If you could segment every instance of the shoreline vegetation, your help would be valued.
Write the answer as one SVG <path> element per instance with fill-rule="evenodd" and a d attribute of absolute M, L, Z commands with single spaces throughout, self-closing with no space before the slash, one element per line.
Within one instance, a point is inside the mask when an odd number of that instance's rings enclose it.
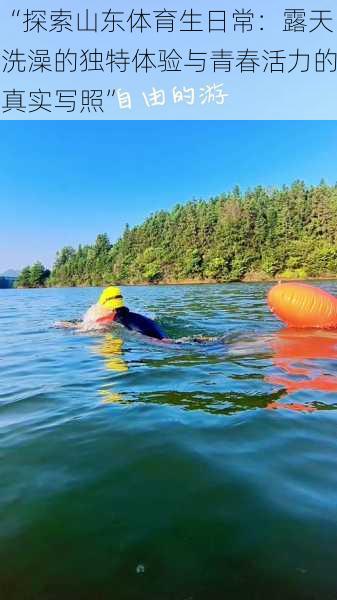
<path fill-rule="evenodd" d="M 136 283 L 114 282 L 114 284 L 133 287 L 137 286 L 141 287 L 148 286 L 172 286 L 195 285 L 224 285 L 232 283 L 239 283 L 243 284 L 256 283 L 282 283 L 294 281 L 306 283 L 304 282 L 337 281 L 337 274 L 332 274 L 330 275 L 311 277 L 289 277 L 261 278 L 221 281 L 213 280 L 195 279 L 169 280 L 165 280 L 155 283 L 145 281 L 141 281 Z M 102 287 L 109 284 L 105 284 L 89 285 L 90 284 L 68 285 L 47 285 L 31 286 L 15 285 L 15 289 L 49 289 L 51 288 L 58 289 L 74 287 L 79 288 Z"/>
<path fill-rule="evenodd" d="M 160 211 L 153 214 L 140 225 L 130 228 L 127 224 L 121 238 L 113 245 L 106 234 L 99 234 L 94 244 L 75 248 L 68 246 L 58 252 L 51 272 L 39 262 L 23 269 L 16 283 L 17 288 L 52 287 L 75 287 L 102 286 L 113 284 L 167 285 L 224 283 L 233 281 L 256 282 L 298 279 L 335 279 L 337 275 L 337 185 L 329 186 L 322 182 L 317 186 L 307 186 L 298 180 L 292 186 L 275 189 L 256 188 L 243 193 L 236 187 L 232 192 L 207 200 L 194 200 L 183 205 L 177 205 L 170 211 Z"/>

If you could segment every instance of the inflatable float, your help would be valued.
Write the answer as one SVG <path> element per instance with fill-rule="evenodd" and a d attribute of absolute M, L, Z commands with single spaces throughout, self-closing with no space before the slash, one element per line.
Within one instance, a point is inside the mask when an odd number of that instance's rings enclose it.
<path fill-rule="evenodd" d="M 271 311 L 282 321 L 290 327 L 303 328 L 337 329 L 337 298 L 323 290 L 307 284 L 290 282 L 276 285 L 269 291 L 268 298 L 268 304 Z"/>

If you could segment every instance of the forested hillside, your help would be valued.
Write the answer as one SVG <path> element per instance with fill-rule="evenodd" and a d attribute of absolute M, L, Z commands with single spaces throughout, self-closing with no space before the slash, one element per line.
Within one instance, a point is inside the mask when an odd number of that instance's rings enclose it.
<path fill-rule="evenodd" d="M 31 266 L 28 266 L 23 269 L 19 275 L 15 283 L 16 287 L 33 288 L 40 287 L 44 287 L 50 276 L 50 271 L 43 266 L 41 262 L 38 261 Z"/>
<path fill-rule="evenodd" d="M 307 187 L 301 182 L 297 182 L 290 187 L 269 190 L 259 187 L 242 195 L 238 188 L 229 193 L 206 201 L 198 200 L 176 206 L 171 212 L 161 211 L 150 216 L 143 224 L 133 228 L 126 227 L 122 236 L 115 244 L 111 244 L 106 234 L 98 235 L 95 244 L 78 248 L 66 247 L 58 253 L 49 283 L 53 285 L 99 285 L 114 282 L 126 283 L 192 280 L 209 280 L 224 281 L 278 277 L 306 277 L 337 274 L 337 186 L 328 186 L 323 183 L 315 187 Z"/>

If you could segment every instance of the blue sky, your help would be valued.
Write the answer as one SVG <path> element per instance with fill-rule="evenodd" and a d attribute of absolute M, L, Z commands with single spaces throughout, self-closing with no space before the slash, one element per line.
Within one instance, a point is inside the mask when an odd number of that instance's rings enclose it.
<path fill-rule="evenodd" d="M 159 209 L 168 209 L 176 204 L 200 197 L 205 198 L 227 191 L 237 184 L 244 189 L 255 185 L 278 186 L 300 179 L 314 185 L 323 178 L 333 185 L 337 180 L 337 122 L 329 121 L 210 121 L 56 122 L 2 122 L 0 143 L 1 189 L 0 215 L 1 221 L 0 252 L 0 271 L 10 267 L 19 268 L 38 259 L 50 267 L 58 249 L 67 244 L 91 243 L 99 232 L 107 232 L 113 241 L 119 237 L 127 221 L 130 225 L 139 223 L 152 212 Z"/>

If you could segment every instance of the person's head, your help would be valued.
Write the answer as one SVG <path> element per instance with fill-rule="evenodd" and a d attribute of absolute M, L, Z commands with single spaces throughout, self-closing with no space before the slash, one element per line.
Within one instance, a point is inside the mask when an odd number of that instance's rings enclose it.
<path fill-rule="evenodd" d="M 125 304 L 120 288 L 116 286 L 109 286 L 108 288 L 104 289 L 97 303 L 105 308 L 110 311 L 116 311 L 121 308 L 125 307 Z"/>

